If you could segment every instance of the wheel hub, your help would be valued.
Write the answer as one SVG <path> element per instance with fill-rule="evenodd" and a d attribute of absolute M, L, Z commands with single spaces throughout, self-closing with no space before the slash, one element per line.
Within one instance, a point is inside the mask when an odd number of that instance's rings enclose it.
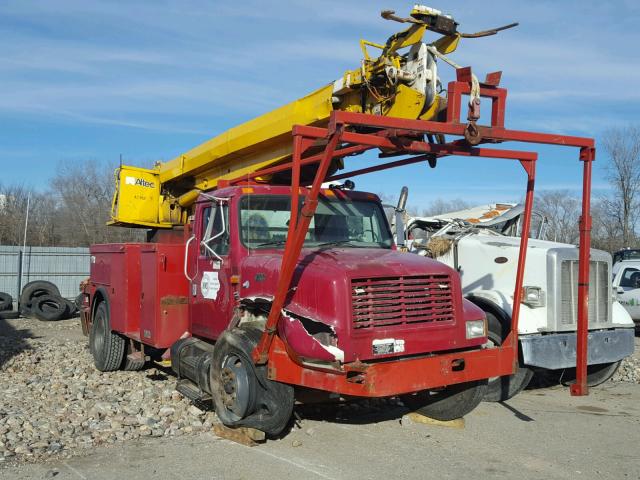
<path fill-rule="evenodd" d="M 240 419 L 245 417 L 249 413 L 249 373 L 243 359 L 233 353 L 224 359 L 221 370 L 221 386 L 223 403 L 229 412 Z"/>

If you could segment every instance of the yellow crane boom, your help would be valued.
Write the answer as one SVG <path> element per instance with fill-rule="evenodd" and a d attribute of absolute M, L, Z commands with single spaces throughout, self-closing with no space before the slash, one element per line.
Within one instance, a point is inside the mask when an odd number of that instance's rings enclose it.
<path fill-rule="evenodd" d="M 200 192 L 214 188 L 220 180 L 236 178 L 288 160 L 292 150 L 291 131 L 294 125 L 326 125 L 332 110 L 340 110 L 415 119 L 434 120 L 446 107 L 446 98 L 439 95 L 440 85 L 437 70 L 437 59 L 455 50 L 461 38 L 491 35 L 512 25 L 474 34 L 464 34 L 457 31 L 457 23 L 449 16 L 429 7 L 415 5 L 408 18 L 400 18 L 390 11 L 382 12 L 383 18 L 410 25 L 407 29 L 393 35 L 383 44 L 360 40 L 363 58 L 359 68 L 345 72 L 342 77 L 308 95 L 228 130 L 170 161 L 159 163 L 151 170 L 122 165 L 116 172 L 116 188 L 113 200 L 110 224 L 136 227 L 169 228 L 186 223 L 190 205 L 194 202 Z M 440 38 L 428 45 L 421 40 L 427 30 L 440 34 Z M 375 58 L 370 55 L 368 47 L 379 49 L 381 53 Z"/>

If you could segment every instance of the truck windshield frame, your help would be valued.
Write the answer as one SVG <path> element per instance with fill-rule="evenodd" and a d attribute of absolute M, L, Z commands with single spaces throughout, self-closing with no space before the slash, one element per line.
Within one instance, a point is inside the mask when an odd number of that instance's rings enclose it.
<path fill-rule="evenodd" d="M 336 246 L 347 248 L 371 248 L 392 249 L 393 240 L 386 217 L 378 202 L 364 199 L 339 198 L 320 195 L 318 203 L 318 207 L 311 221 L 304 244 L 305 248 L 318 248 Z M 283 249 L 286 242 L 290 217 L 291 199 L 290 195 L 246 195 L 240 198 L 238 212 L 241 243 L 248 249 Z M 300 197 L 300 209 L 304 201 L 304 197 Z"/>

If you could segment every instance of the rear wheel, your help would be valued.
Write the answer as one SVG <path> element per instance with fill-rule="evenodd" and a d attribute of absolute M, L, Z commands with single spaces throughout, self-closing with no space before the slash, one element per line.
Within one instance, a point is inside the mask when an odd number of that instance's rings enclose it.
<path fill-rule="evenodd" d="M 267 378 L 266 366 L 255 366 L 250 355 L 257 344 L 261 334 L 260 330 L 253 328 L 236 328 L 223 334 L 216 342 L 211 361 L 211 390 L 216 413 L 224 425 L 231 427 L 248 427 L 260 430 L 271 436 L 276 436 L 284 430 L 289 422 L 293 410 L 294 400 L 294 390 L 290 385 L 272 381 Z"/>
<path fill-rule="evenodd" d="M 513 375 L 498 377 L 493 377 L 489 379 L 487 389 L 484 400 L 494 402 L 506 401 L 522 391 L 530 382 L 534 372 L 531 369 L 521 366 L 519 362 Z M 490 312 L 485 312 L 487 318 L 488 330 L 488 338 L 490 345 L 496 347 L 501 346 L 509 331 L 509 327 L 502 324 L 495 315 Z"/>
<path fill-rule="evenodd" d="M 98 303 L 95 311 L 90 333 L 90 349 L 94 359 L 94 363 L 97 369 L 104 372 L 118 370 L 123 362 L 126 344 L 125 339 L 119 335 L 111 331 L 109 310 L 105 301 Z"/>
<path fill-rule="evenodd" d="M 476 408 L 482 400 L 486 391 L 486 381 L 475 381 L 452 385 L 436 391 L 431 391 L 427 390 L 408 395 L 403 395 L 400 397 L 406 407 L 421 414 L 434 419 L 442 421 L 448 421 L 463 417 Z"/>

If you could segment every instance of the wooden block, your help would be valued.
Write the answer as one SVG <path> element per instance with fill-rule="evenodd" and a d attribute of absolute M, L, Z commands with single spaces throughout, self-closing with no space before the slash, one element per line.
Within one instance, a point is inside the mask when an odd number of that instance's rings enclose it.
<path fill-rule="evenodd" d="M 227 439 L 246 446 L 253 447 L 267 440 L 265 433 L 256 429 L 244 427 L 235 428 L 235 429 L 227 427 L 221 424 L 217 424 L 213 426 L 213 431 L 215 435 L 221 438 Z"/>
<path fill-rule="evenodd" d="M 417 412 L 412 412 L 403 416 L 403 425 L 405 418 L 410 422 L 443 427 L 459 429 L 465 429 L 465 423 L 464 418 L 460 418 L 449 421 L 442 421 L 430 418 L 421 414 Z"/>

